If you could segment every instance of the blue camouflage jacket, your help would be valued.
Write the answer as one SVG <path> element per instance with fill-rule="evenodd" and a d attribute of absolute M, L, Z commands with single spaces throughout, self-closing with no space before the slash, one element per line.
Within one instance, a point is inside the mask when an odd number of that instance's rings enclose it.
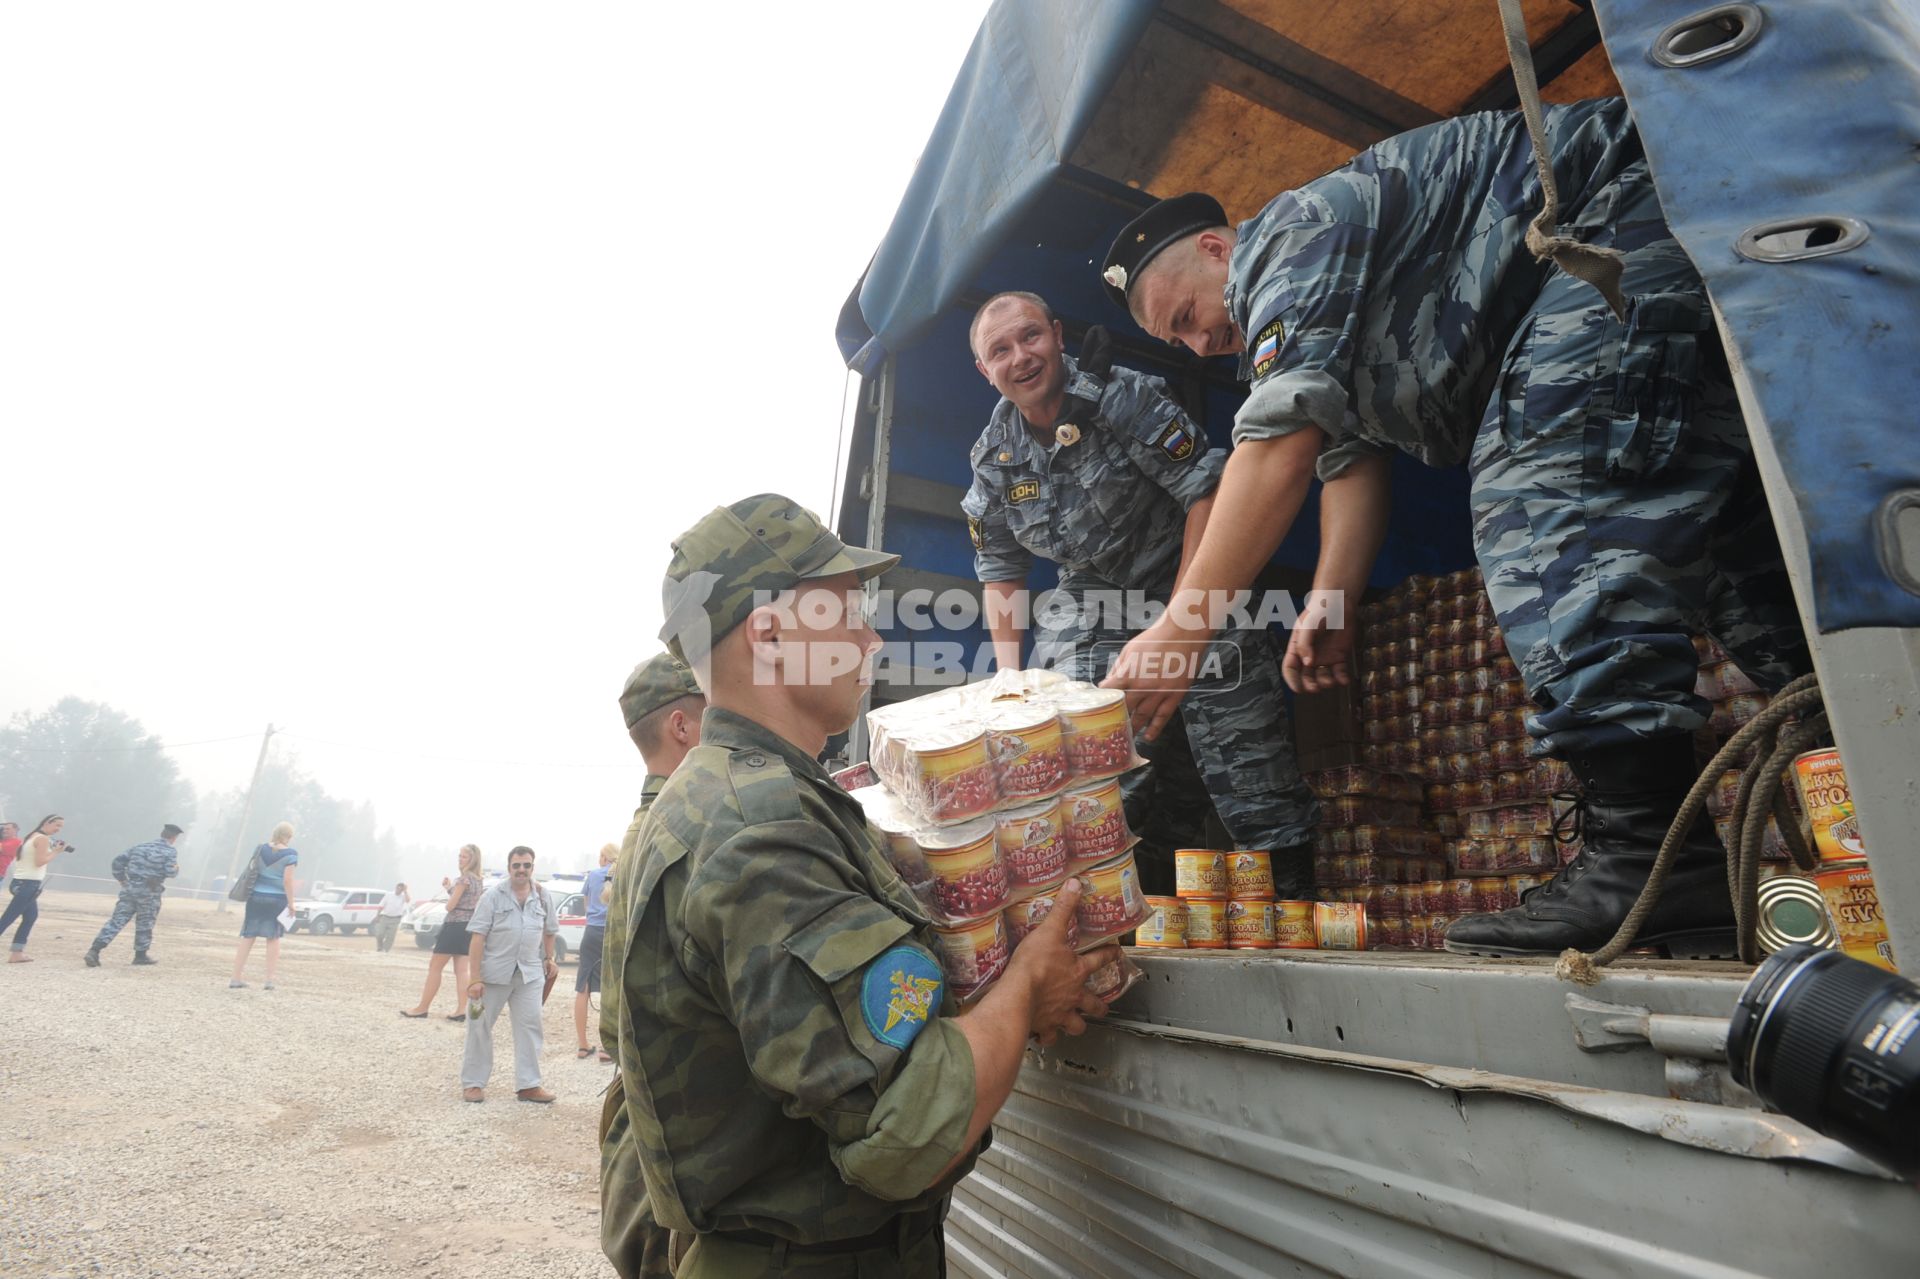
<path fill-rule="evenodd" d="M 1003 397 L 970 455 L 974 479 L 962 503 L 975 549 L 975 573 L 980 581 L 1023 580 L 1037 555 L 1054 561 L 1073 574 L 1119 588 L 1161 592 L 1169 589 L 1180 558 L 1187 510 L 1217 487 L 1227 453 L 1214 449 L 1167 393 L 1161 379 L 1115 366 L 1102 389 L 1095 423 L 1072 446 L 1037 440 L 1014 405 Z M 1069 386 L 1078 374 L 1077 362 L 1066 356 Z"/>
<path fill-rule="evenodd" d="M 1549 269 L 1524 247 L 1525 227 L 1541 206 L 1541 190 L 1523 118 L 1512 112 L 1479 114 L 1443 121 L 1380 142 L 1334 172 L 1276 198 L 1240 228 L 1225 295 L 1230 314 L 1247 340 L 1240 373 L 1253 387 L 1236 418 L 1234 440 L 1273 438 L 1317 424 L 1329 437 L 1318 467 L 1322 479 L 1335 477 L 1360 455 L 1398 449 L 1435 466 L 1465 461 L 1505 356 Z M 1608 211 L 1594 198 L 1643 154 L 1623 100 L 1609 98 L 1547 108 L 1546 121 L 1563 216 L 1576 236 Z"/>

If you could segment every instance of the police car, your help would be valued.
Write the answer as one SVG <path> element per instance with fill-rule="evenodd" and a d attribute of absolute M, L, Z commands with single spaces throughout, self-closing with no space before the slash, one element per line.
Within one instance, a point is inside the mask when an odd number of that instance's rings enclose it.
<path fill-rule="evenodd" d="M 330 886 L 294 904 L 295 921 L 289 932 L 305 928 L 315 936 L 324 936 L 338 929 L 344 935 L 352 934 L 356 929 L 371 925 L 386 894 L 385 889 Z"/>

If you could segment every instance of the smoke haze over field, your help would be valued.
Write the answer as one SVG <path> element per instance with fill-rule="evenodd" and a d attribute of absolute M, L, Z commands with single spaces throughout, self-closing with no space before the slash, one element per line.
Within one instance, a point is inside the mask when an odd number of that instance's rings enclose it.
<path fill-rule="evenodd" d="M 986 4 L 692 7 L 615 5 L 42 6 L 13 9 L 0 54 L 11 197 L 0 210 L 0 420 L 6 423 L 5 625 L 0 627 L 0 719 L 75 696 L 122 710 L 168 744 L 202 800 L 245 785 L 267 722 L 287 730 L 274 744 L 335 797 L 370 804 L 402 842 L 445 850 L 473 840 L 496 861 L 515 842 L 535 846 L 546 869 L 581 869 L 626 827 L 642 777 L 614 701 L 627 670 L 654 651 L 667 539 L 716 503 L 780 489 L 826 513 L 845 378 L 832 341 L 834 316 L 885 229 Z M 73 811 L 68 837 L 87 841 L 87 812 Z M 256 811 L 254 841 L 281 815 Z M 31 796 L 5 815 L 33 822 Z"/>

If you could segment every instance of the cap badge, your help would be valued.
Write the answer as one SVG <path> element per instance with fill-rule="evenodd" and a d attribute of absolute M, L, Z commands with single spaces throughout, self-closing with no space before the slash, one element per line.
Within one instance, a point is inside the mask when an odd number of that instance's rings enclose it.
<path fill-rule="evenodd" d="M 1109 285 L 1124 292 L 1127 288 L 1128 272 L 1124 266 L 1117 264 L 1107 267 L 1103 274 L 1103 278 Z"/>

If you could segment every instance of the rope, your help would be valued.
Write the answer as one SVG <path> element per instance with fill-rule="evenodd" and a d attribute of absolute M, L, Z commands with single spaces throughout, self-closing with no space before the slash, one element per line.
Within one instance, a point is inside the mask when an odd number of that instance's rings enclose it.
<path fill-rule="evenodd" d="M 1756 924 L 1759 859 L 1768 816 L 1787 815 L 1779 824 L 1797 864 L 1804 870 L 1812 865 L 1811 856 L 1800 837 L 1780 789 L 1785 766 L 1825 730 L 1824 708 L 1816 676 L 1809 674 L 1791 682 L 1758 717 L 1743 726 L 1721 747 L 1690 788 L 1660 848 L 1640 896 L 1610 941 L 1590 955 L 1569 948 L 1556 963 L 1556 977 L 1587 986 L 1596 983 L 1602 969 L 1632 947 L 1642 924 L 1656 906 L 1678 853 L 1701 814 L 1722 772 L 1735 768 L 1751 749 L 1736 796 L 1728 872 L 1742 960 L 1757 962 Z"/>
<path fill-rule="evenodd" d="M 1624 263 L 1618 250 L 1591 245 L 1557 233 L 1560 200 L 1546 139 L 1544 116 L 1521 0 L 1497 0 L 1519 102 L 1532 145 L 1543 191 L 1543 207 L 1527 229 L 1526 245 L 1537 259 L 1550 259 L 1557 267 L 1598 290 L 1618 319 L 1626 320 L 1626 307 L 1621 287 Z"/>

